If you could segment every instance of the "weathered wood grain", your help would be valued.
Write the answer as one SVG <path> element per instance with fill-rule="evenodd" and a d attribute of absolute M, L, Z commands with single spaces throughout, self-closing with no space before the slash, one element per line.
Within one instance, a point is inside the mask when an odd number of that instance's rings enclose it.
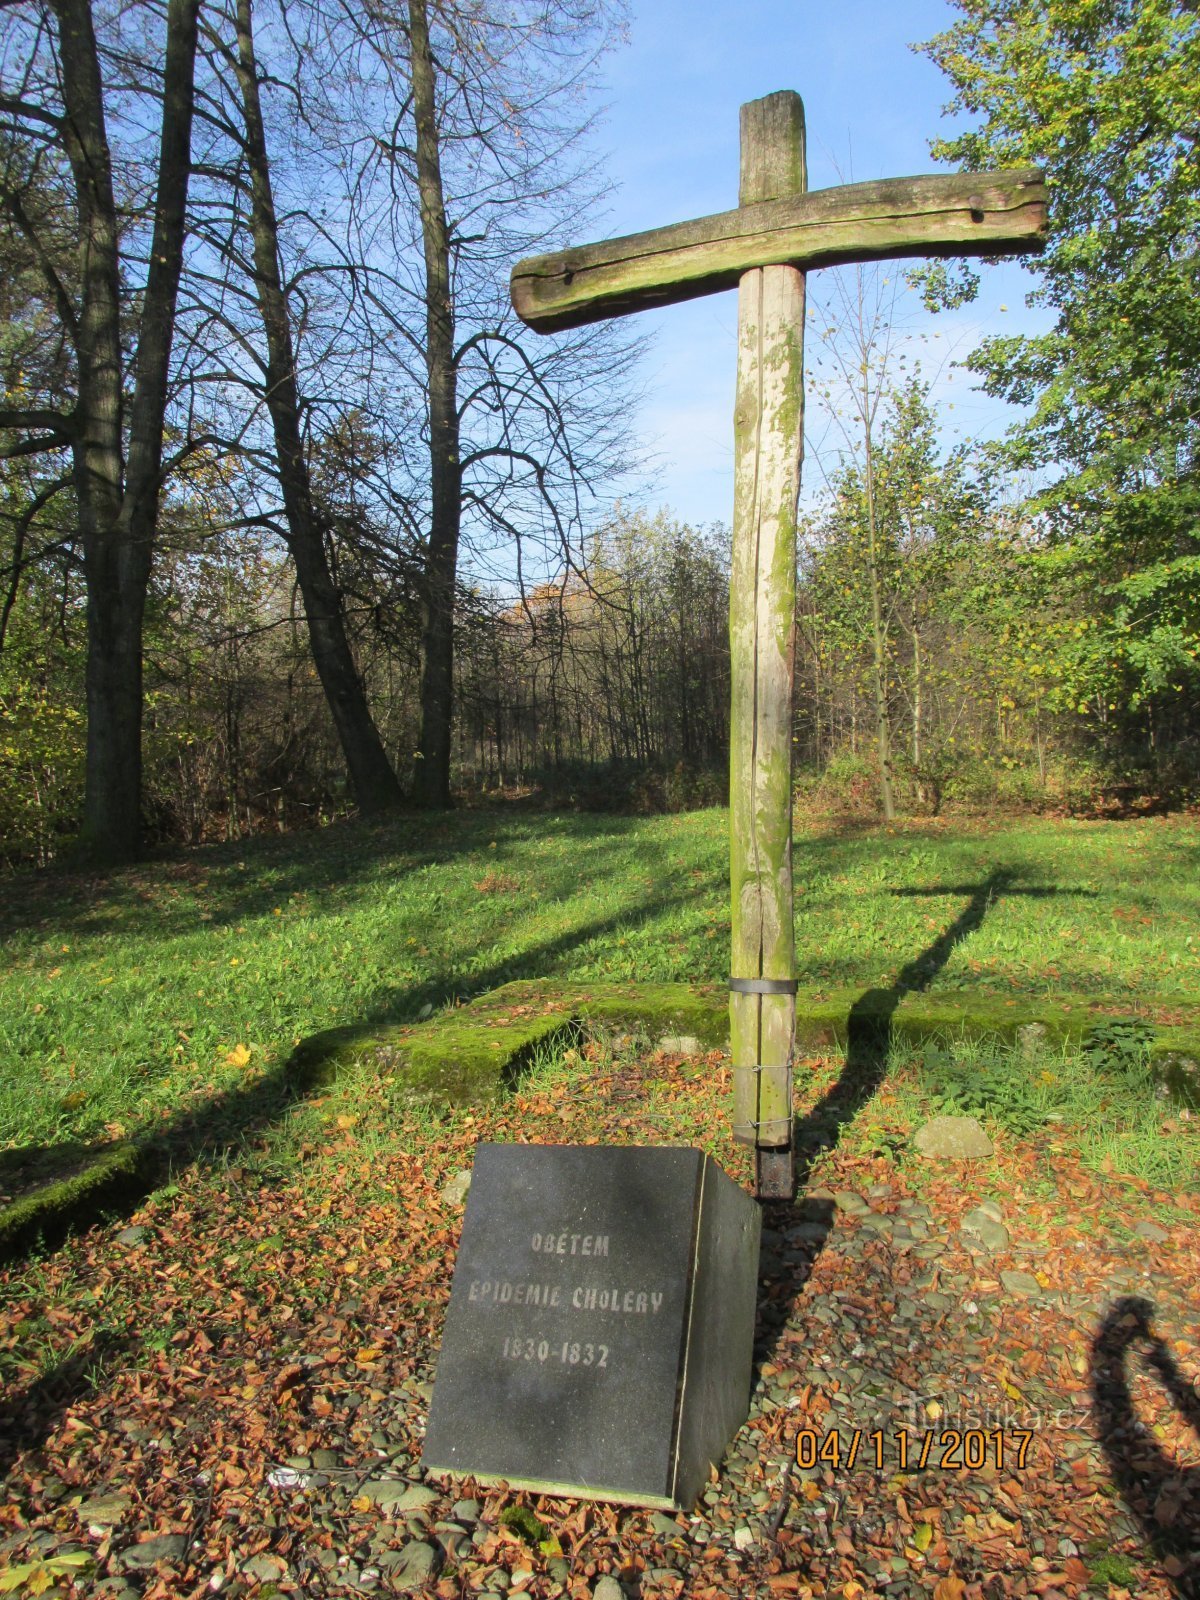
<path fill-rule="evenodd" d="M 800 269 L 894 257 L 994 255 L 1037 250 L 1044 239 L 1047 223 L 1045 180 L 1037 168 L 1025 168 L 986 174 L 941 174 L 846 185 L 805 194 L 776 194 L 723 213 L 638 234 L 525 259 L 514 267 L 511 280 L 512 304 L 524 322 L 546 333 L 735 287 L 745 270 L 784 263 Z"/>
<path fill-rule="evenodd" d="M 730 610 L 732 690 L 730 763 L 731 967 L 733 977 L 794 979 L 791 797 L 792 636 L 796 589 L 795 548 L 803 415 L 804 274 L 790 265 L 770 265 L 745 271 L 739 286 L 738 368 L 735 413 L 735 485 Z M 791 1146 L 791 1058 L 795 1003 L 793 995 L 750 995 L 733 991 L 730 998 L 734 1138 L 766 1149 Z M 788 91 L 742 106 L 740 194 L 747 207 L 805 186 L 806 174 L 803 108 L 798 96 Z M 790 1196 L 790 1161 L 785 1184 Z"/>

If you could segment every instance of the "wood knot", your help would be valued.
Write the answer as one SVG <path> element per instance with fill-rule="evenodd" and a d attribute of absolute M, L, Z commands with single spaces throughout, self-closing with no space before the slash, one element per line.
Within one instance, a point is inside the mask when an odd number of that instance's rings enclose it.
<path fill-rule="evenodd" d="M 970 195 L 967 202 L 971 219 L 974 222 L 979 223 L 985 221 L 985 201 L 981 195 Z"/>

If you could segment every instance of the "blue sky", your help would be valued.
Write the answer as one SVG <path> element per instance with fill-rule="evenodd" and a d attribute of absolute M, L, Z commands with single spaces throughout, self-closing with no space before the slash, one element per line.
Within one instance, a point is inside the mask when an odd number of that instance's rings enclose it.
<path fill-rule="evenodd" d="M 956 12 L 943 0 L 791 0 L 706 0 L 635 0 L 629 44 L 607 61 L 607 118 L 598 138 L 606 169 L 616 186 L 604 225 L 608 237 L 719 211 L 737 204 L 739 105 L 776 89 L 795 89 L 805 101 L 810 187 L 937 170 L 927 143 L 950 126 L 941 111 L 950 87 L 934 65 L 908 48 L 948 26 Z M 732 414 L 735 363 L 736 291 L 638 316 L 655 340 L 645 366 L 647 397 L 639 422 L 659 461 L 656 485 L 643 499 L 693 523 L 730 520 L 732 505 Z M 993 436 L 1003 431 L 1010 409 L 972 390 L 971 375 L 951 369 L 987 332 L 1035 332 L 1049 325 L 1045 312 L 1026 310 L 1024 301 L 1035 280 L 1015 263 L 984 270 L 980 298 L 958 313 L 930 316 L 914 293 L 905 294 L 896 310 L 930 376 L 937 375 L 936 396 L 955 408 L 945 413 L 948 439 Z M 805 495 L 819 486 L 818 446 L 825 430 L 812 403 Z M 829 272 L 809 275 L 810 296 L 829 295 Z"/>

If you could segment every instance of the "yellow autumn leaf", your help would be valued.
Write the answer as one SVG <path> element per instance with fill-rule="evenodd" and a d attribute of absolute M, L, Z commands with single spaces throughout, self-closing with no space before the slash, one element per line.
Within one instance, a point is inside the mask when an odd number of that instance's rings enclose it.
<path fill-rule="evenodd" d="M 358 1114 L 339 1114 L 336 1119 L 336 1126 L 343 1130 L 351 1128 L 355 1125 L 358 1120 Z"/>
<path fill-rule="evenodd" d="M 927 1550 L 932 1540 L 933 1532 L 932 1526 L 928 1521 L 917 1523 L 911 1539 L 912 1545 L 919 1551 L 923 1553 Z"/>
<path fill-rule="evenodd" d="M 361 1514 L 369 1512 L 372 1505 L 371 1498 L 361 1495 L 354 1498 L 351 1503 L 353 1509 Z"/>
<path fill-rule="evenodd" d="M 251 1058 L 251 1049 L 244 1044 L 239 1043 L 226 1055 L 225 1060 L 228 1065 L 238 1068 L 244 1068 L 249 1062 Z"/>

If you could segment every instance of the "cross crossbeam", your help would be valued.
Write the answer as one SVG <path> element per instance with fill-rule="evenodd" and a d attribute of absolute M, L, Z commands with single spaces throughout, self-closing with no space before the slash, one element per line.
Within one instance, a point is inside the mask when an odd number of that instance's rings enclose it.
<path fill-rule="evenodd" d="M 518 316 L 537 332 L 552 332 L 736 287 L 745 270 L 772 265 L 788 265 L 799 270 L 889 258 L 998 254 L 1039 248 L 1046 231 L 1046 193 L 1043 175 L 1035 168 L 1024 168 L 987 174 L 967 173 L 909 177 L 840 186 L 748 205 L 693 221 L 521 260 L 511 272 L 511 297 Z"/>
<path fill-rule="evenodd" d="M 795 1009 L 791 746 L 797 507 L 803 434 L 805 273 L 816 267 L 902 257 L 991 256 L 1040 249 L 1047 227 L 1045 183 L 1038 169 L 901 178 L 807 192 L 804 117 L 800 97 L 787 90 L 741 106 L 740 204 L 735 210 L 639 234 L 526 259 L 512 269 L 513 308 L 530 327 L 547 333 L 739 286 L 739 313 L 730 620 L 732 691 L 730 739 L 731 1025 L 734 1137 L 755 1147 L 756 1191 L 760 1198 L 790 1198 L 795 1184 L 792 1061 Z"/>

